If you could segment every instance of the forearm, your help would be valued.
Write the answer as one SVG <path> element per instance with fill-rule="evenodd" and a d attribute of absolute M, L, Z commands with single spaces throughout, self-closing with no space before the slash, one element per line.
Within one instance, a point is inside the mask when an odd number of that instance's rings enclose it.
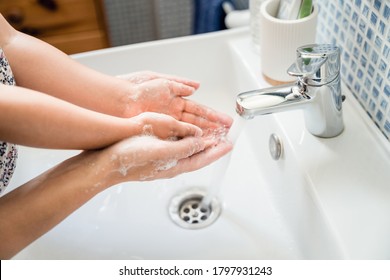
<path fill-rule="evenodd" d="M 125 138 L 142 132 L 141 128 L 135 120 L 116 117 L 95 112 L 38 92 L 18 87 L 0 85 L 0 116 L 1 120 L 0 127 L 0 140 L 22 145 L 46 148 L 79 149 L 94 149 L 104 147 Z"/>
<path fill-rule="evenodd" d="M 28 88 L 42 92 L 70 102 L 79 106 L 107 114 L 118 116 L 124 116 L 125 112 L 128 108 L 128 91 L 130 90 L 127 82 L 117 78 L 106 75 L 84 66 L 74 60 L 57 49 L 39 40 L 25 34 L 15 31 L 8 44 L 4 47 L 4 51 L 11 65 L 16 81 L 19 86 Z"/>
<path fill-rule="evenodd" d="M 0 198 L 0 259 L 6 259 L 12 257 L 22 249 L 51 229 L 86 202 L 107 187 L 104 183 L 103 172 L 97 172 L 93 157 L 93 151 L 88 153 L 83 153 L 62 163 L 57 166 Z"/>

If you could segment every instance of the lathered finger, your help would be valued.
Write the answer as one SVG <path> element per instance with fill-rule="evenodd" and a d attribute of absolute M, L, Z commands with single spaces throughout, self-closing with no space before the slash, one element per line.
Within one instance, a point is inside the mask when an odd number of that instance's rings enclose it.
<path fill-rule="evenodd" d="M 195 92 L 196 88 L 193 87 L 179 82 L 165 79 L 161 79 L 162 83 L 166 84 L 168 86 L 171 93 L 177 96 L 189 96 L 193 94 Z"/>
<path fill-rule="evenodd" d="M 192 124 L 179 121 L 172 117 L 171 116 L 159 113 L 147 112 L 148 113 L 143 113 L 129 120 L 136 124 L 139 128 L 139 133 L 144 135 L 155 136 L 161 139 L 165 139 L 175 137 L 182 138 L 190 136 L 200 137 L 203 135 L 203 131 L 198 127 Z"/>
<path fill-rule="evenodd" d="M 188 123 L 182 122 L 177 121 L 178 124 L 171 127 L 170 131 L 169 132 L 169 137 L 178 137 L 182 138 L 187 137 L 200 137 L 203 135 L 203 131 L 198 127 L 194 125 Z"/>
<path fill-rule="evenodd" d="M 166 74 L 162 74 L 153 72 L 151 73 L 154 73 L 156 78 L 163 78 L 169 80 L 174 81 L 178 83 L 186 85 L 195 89 L 198 89 L 200 85 L 200 83 L 196 81 L 186 78 L 173 75 Z"/>
<path fill-rule="evenodd" d="M 122 79 L 127 80 L 132 83 L 138 84 L 157 79 L 164 79 L 177 82 L 178 83 L 191 87 L 195 89 L 198 89 L 200 85 L 199 82 L 182 77 L 166 74 L 159 73 L 150 71 L 139 71 L 141 72 L 137 72 L 125 74 L 117 76 L 117 77 Z"/>
<path fill-rule="evenodd" d="M 172 142 L 166 143 L 167 147 L 165 151 L 168 152 L 174 151 L 174 153 L 167 154 L 166 157 L 174 158 L 174 159 L 178 161 L 192 156 L 202 151 L 208 147 L 208 143 L 203 138 L 199 137 L 186 137 Z M 164 156 L 164 154 L 160 155 Z"/>

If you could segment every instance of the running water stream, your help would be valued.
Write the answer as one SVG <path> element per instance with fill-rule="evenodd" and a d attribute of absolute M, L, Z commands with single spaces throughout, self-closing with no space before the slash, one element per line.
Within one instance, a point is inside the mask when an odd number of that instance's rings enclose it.
<path fill-rule="evenodd" d="M 224 178 L 230 163 L 232 152 L 229 153 L 215 163 L 213 171 L 211 175 L 210 185 L 207 194 L 202 198 L 201 206 L 207 208 L 211 205 L 211 201 L 217 196 L 219 192 L 222 187 L 223 181 Z M 236 141 L 239 137 L 245 125 L 246 121 L 245 119 L 237 115 L 234 119 L 234 121 L 226 137 L 230 141 L 235 145 Z"/>

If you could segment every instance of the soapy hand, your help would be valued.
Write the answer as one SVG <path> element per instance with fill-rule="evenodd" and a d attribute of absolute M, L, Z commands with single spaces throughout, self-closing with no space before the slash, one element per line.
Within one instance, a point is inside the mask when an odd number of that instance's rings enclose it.
<path fill-rule="evenodd" d="M 217 145 L 211 141 L 207 141 L 198 137 L 187 137 L 176 141 L 168 140 L 164 140 L 151 136 L 135 136 L 115 144 L 106 151 L 110 153 L 110 174 L 107 178 L 111 178 L 115 183 L 130 181 L 142 181 L 153 180 L 163 178 L 170 178 L 182 173 L 193 171 L 203 167 L 209 164 L 222 156 L 231 150 L 231 144 L 227 143 L 220 143 Z"/>
<path fill-rule="evenodd" d="M 137 135 L 154 136 L 164 140 L 168 139 L 172 140 L 178 138 L 186 137 L 190 136 L 201 137 L 203 133 L 201 129 L 194 125 L 176 120 L 176 119 L 168 115 L 157 113 L 150 112 L 146 112 L 129 119 L 130 122 L 137 127 L 138 127 L 138 131 Z"/>
<path fill-rule="evenodd" d="M 98 160 L 101 170 L 105 170 L 109 172 L 105 179 L 109 180 L 108 185 L 129 181 L 143 181 L 174 177 L 179 174 L 196 170 L 205 166 L 220 158 L 232 149 L 232 144 L 224 139 L 216 137 L 201 137 L 191 124 L 180 122 L 176 120 L 172 121 L 165 118 L 162 122 L 170 123 L 172 130 L 177 132 L 169 135 L 160 130 L 153 130 L 153 134 L 148 133 L 128 138 L 97 152 L 99 155 Z"/>
<path fill-rule="evenodd" d="M 176 76 L 149 71 L 142 71 L 138 72 L 135 72 L 122 75 L 120 75 L 117 77 L 126 80 L 132 84 L 140 84 L 157 79 L 163 79 L 176 82 L 187 86 L 193 89 L 189 91 L 191 91 L 195 90 L 199 88 L 199 83 L 195 81 L 188 79 Z"/>
<path fill-rule="evenodd" d="M 131 88 L 131 93 L 128 100 L 129 106 L 129 116 L 133 116 L 143 112 L 155 112 L 167 114 L 178 120 L 196 125 L 201 128 L 206 130 L 213 129 L 220 127 L 230 127 L 232 123 L 232 119 L 226 115 L 213 110 L 190 100 L 184 98 L 194 93 L 199 87 L 199 83 L 191 80 L 179 77 L 151 72 L 139 72 L 120 76 L 118 77 L 129 81 Z"/>

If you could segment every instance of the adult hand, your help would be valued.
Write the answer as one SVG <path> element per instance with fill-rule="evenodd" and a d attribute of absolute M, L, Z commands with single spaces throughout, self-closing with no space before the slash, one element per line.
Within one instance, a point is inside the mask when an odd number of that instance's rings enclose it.
<path fill-rule="evenodd" d="M 108 184 L 111 185 L 127 181 L 142 181 L 153 180 L 163 178 L 170 178 L 182 173 L 193 171 L 203 167 L 211 163 L 229 152 L 232 148 L 232 144 L 225 141 L 220 141 L 198 137 L 185 137 L 178 140 L 163 140 L 153 136 L 144 136 L 132 137 L 121 141 L 109 147 L 104 150 L 100 151 L 104 169 L 108 171 L 108 175 L 105 179 L 109 180 Z"/>
<path fill-rule="evenodd" d="M 123 140 L 104 149 L 97 151 L 100 164 L 96 165 L 109 172 L 106 178 L 110 181 L 105 184 L 110 185 L 126 181 L 140 181 L 174 177 L 179 174 L 199 169 L 211 163 L 227 153 L 232 149 L 232 144 L 226 140 L 224 133 L 208 135 L 202 135 L 202 130 L 196 126 L 188 123 L 179 121 L 167 115 L 155 113 L 143 113 L 130 120 L 139 124 L 140 130 L 140 134 Z"/>
<path fill-rule="evenodd" d="M 149 72 L 138 72 L 118 77 L 128 81 L 132 87 L 128 102 L 129 102 L 129 116 L 133 116 L 146 111 L 162 113 L 170 115 L 178 120 L 193 124 L 205 130 L 214 129 L 221 127 L 230 127 L 232 123 L 232 119 L 226 115 L 215 111 L 207 107 L 190 100 L 183 98 L 192 95 L 195 90 L 199 88 L 199 83 L 191 80 L 179 77 Z"/>

